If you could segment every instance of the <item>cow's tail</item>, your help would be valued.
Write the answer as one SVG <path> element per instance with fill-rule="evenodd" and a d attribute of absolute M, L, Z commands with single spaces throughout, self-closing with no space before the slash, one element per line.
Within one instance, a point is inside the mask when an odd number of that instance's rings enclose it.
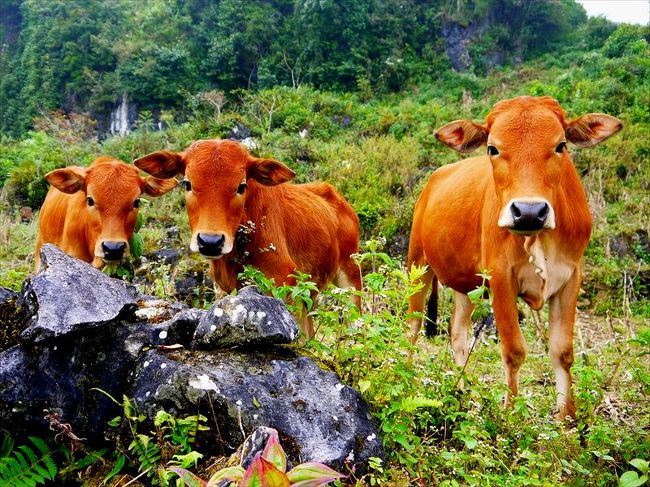
<path fill-rule="evenodd" d="M 431 291 L 427 306 L 427 319 L 425 321 L 425 335 L 428 337 L 432 337 L 439 334 L 439 330 L 437 325 L 438 303 L 438 281 L 434 274 L 434 276 L 431 285 Z"/>

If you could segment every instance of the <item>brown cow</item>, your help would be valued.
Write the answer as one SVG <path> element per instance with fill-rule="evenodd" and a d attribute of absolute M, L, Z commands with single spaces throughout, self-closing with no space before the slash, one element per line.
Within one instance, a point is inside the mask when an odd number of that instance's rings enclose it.
<path fill-rule="evenodd" d="M 566 146 L 569 141 L 582 148 L 595 145 L 622 129 L 621 122 L 614 117 L 593 113 L 568 121 L 560 105 L 550 97 L 521 97 L 496 103 L 483 126 L 468 120 L 453 121 L 434 133 L 440 141 L 459 152 L 470 152 L 487 143 L 487 154 L 444 166 L 434 172 L 416 203 L 410 241 L 408 263 L 429 267 L 423 281 L 427 289 L 433 283 L 429 314 L 434 325 L 438 280 L 455 291 L 455 305 L 450 327 L 451 342 L 457 364 L 463 365 L 468 357 L 468 329 L 473 306 L 466 294 L 481 284 L 480 271 L 487 270 L 492 275 L 489 285 L 493 294 L 493 310 L 501 342 L 502 356 L 509 390 L 505 399 L 506 406 L 518 392 L 519 369 L 526 355 L 525 343 L 518 322 L 516 301 L 519 295 L 536 311 L 549 301 L 550 355 L 556 376 L 558 418 L 575 415 L 570 369 L 573 362 L 573 331 L 577 298 L 581 281 L 581 260 L 591 234 L 591 217 L 586 197 Z M 426 289 L 410 299 L 410 312 L 422 311 Z M 411 341 L 415 343 L 422 319 L 411 318 Z"/>
<path fill-rule="evenodd" d="M 202 140 L 194 142 L 187 150 L 180 153 L 161 151 L 150 154 L 133 162 L 137 167 L 157 177 L 170 177 L 180 174 L 185 174 L 186 202 L 192 234 L 190 248 L 210 260 L 212 276 L 217 284 L 228 293 L 241 285 L 236 278 L 246 263 L 256 267 L 278 284 L 296 284 L 293 275 L 296 271 L 307 272 L 319 287 L 332 282 L 342 286 L 354 286 L 358 291 L 361 287 L 360 269 L 350 256 L 359 251 L 358 219 L 353 208 L 327 183 L 293 184 L 282 184 L 294 178 L 294 172 L 277 160 L 252 157 L 241 144 L 228 140 Z M 309 338 L 314 334 L 311 318 L 303 319 L 303 330 Z M 250 232 L 242 235 L 241 229 L 246 229 Z"/>
<path fill-rule="evenodd" d="M 163 180 L 152 177 L 141 178 L 138 170 L 133 166 L 107 156 L 102 156 L 87 168 L 75 166 L 55 170 L 44 176 L 51 185 L 40 212 L 38 237 L 36 245 L 35 262 L 36 271 L 40 268 L 40 247 L 46 243 L 54 243 L 69 255 L 90 263 L 97 268 L 103 267 L 105 263 L 117 263 L 129 254 L 129 242 L 134 232 L 141 195 L 160 196 L 176 186 L 178 182 L 173 179 Z"/>

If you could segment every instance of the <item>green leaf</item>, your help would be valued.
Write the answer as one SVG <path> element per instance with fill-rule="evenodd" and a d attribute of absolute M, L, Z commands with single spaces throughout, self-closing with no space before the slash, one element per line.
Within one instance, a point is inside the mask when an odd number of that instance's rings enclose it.
<path fill-rule="evenodd" d="M 406 412 L 411 412 L 416 410 L 420 408 L 429 407 L 438 409 L 442 407 L 443 403 L 439 400 L 416 396 L 412 396 L 405 398 L 400 402 L 399 409 Z"/>
<path fill-rule="evenodd" d="M 17 448 L 22 451 L 29 460 L 30 463 L 33 464 L 39 461 L 32 449 L 26 446 L 21 446 Z"/>
<path fill-rule="evenodd" d="M 107 422 L 108 426 L 113 427 L 118 427 L 121 423 L 122 418 L 121 416 L 117 416 L 109 421 Z"/>
<path fill-rule="evenodd" d="M 133 257 L 137 258 L 142 256 L 144 248 L 144 242 L 142 237 L 139 233 L 134 233 L 129 243 L 130 248 L 130 252 Z"/>
<path fill-rule="evenodd" d="M 638 487 L 643 485 L 649 479 L 645 475 L 640 477 L 637 472 L 633 471 L 627 471 L 620 476 L 619 483 L 619 487 Z"/>
<path fill-rule="evenodd" d="M 338 479 L 346 478 L 346 476 L 321 463 L 311 462 L 307 462 L 294 467 L 287 475 L 292 487 L 318 487 Z"/>
<path fill-rule="evenodd" d="M 274 464 L 268 461 L 258 453 L 246 471 L 239 487 L 290 487 L 290 482 L 285 473 L 276 468 Z"/>
<path fill-rule="evenodd" d="M 471 302 L 475 304 L 481 300 L 482 300 L 486 289 L 485 286 L 480 286 L 475 289 L 467 293 L 467 295 Z"/>
<path fill-rule="evenodd" d="M 3 434 L 2 442 L 0 445 L 0 458 L 6 457 L 10 454 L 13 449 L 14 441 L 10 435 L 6 433 Z"/>
<path fill-rule="evenodd" d="M 232 482 L 241 482 L 244 476 L 245 472 L 244 468 L 240 466 L 234 466 L 230 467 L 224 468 L 217 472 L 211 477 L 207 483 L 206 487 L 218 487 L 221 482 L 225 480 L 228 480 Z"/>
<path fill-rule="evenodd" d="M 471 450 L 475 449 L 478 444 L 478 442 L 476 439 L 472 438 L 466 438 L 462 441 L 464 441 L 466 447 Z"/>
<path fill-rule="evenodd" d="M 358 383 L 359 391 L 362 393 L 366 392 L 370 387 L 371 385 L 371 381 L 369 380 L 360 380 Z"/>
<path fill-rule="evenodd" d="M 383 275 L 378 273 L 371 273 L 364 276 L 364 280 L 367 286 L 372 290 L 376 292 L 382 289 L 387 278 Z"/>
<path fill-rule="evenodd" d="M 135 233 L 139 232 L 140 228 L 142 227 L 143 223 L 144 220 L 142 211 L 139 211 L 136 220 L 136 225 L 135 223 L 134 231 Z"/>
<path fill-rule="evenodd" d="M 286 454 L 279 442 L 278 434 L 276 430 L 272 430 L 261 456 L 270 462 L 282 472 L 286 472 L 287 462 Z"/>
<path fill-rule="evenodd" d="M 404 434 L 397 434 L 394 436 L 394 440 L 401 445 L 407 450 L 412 450 L 413 446 L 408 440 Z"/>
<path fill-rule="evenodd" d="M 178 467 L 171 467 L 167 469 L 175 473 L 185 483 L 187 487 L 206 487 L 208 483 L 206 482 L 191 472 L 185 469 Z"/>
<path fill-rule="evenodd" d="M 188 453 L 182 455 L 178 454 L 173 457 L 175 461 L 179 462 L 179 466 L 184 468 L 188 468 L 193 466 L 196 467 L 199 459 L 203 458 L 203 454 L 196 451 L 191 451 Z"/>
<path fill-rule="evenodd" d="M 649 467 L 649 462 L 645 460 L 637 458 L 633 459 L 628 462 L 641 472 L 644 474 L 648 473 Z"/>

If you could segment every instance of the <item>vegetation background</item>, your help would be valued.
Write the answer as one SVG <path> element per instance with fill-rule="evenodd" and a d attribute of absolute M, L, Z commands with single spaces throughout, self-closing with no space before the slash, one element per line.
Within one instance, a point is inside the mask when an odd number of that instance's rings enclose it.
<path fill-rule="evenodd" d="M 32 271 L 37 212 L 47 190 L 42 174 L 65 165 L 86 165 L 103 152 L 128 162 L 157 149 L 183 150 L 194 139 L 251 135 L 258 155 L 271 155 L 295 169 L 298 182 L 320 179 L 332 182 L 355 208 L 361 220 L 366 276 L 363 311 L 349 309 L 349 297 L 328 290 L 314 314 L 319 328 L 317 339 L 301 346 L 362 392 L 381 427 L 389 457 L 386 465 L 375 464 L 369 475 L 350 478 L 360 484 L 387 485 L 554 485 L 610 485 L 617 482 L 647 483 L 650 418 L 650 240 L 650 30 L 647 26 L 615 25 L 601 17 L 589 18 L 574 0 L 401 0 L 278 0 L 241 2 L 236 0 L 47 0 L 3 0 L 0 4 L 0 285 L 17 290 Z M 512 411 L 500 409 L 504 391 L 498 344 L 481 335 L 465 372 L 465 389 L 460 391 L 445 336 L 423 344 L 410 365 L 406 360 L 406 304 L 415 276 L 404 268 L 413 204 L 431 171 L 460 157 L 436 142 L 432 130 L 456 118 L 482 119 L 497 100 L 524 94 L 555 96 L 573 118 L 587 112 L 605 112 L 623 120 L 624 131 L 596 148 L 574 152 L 573 157 L 588 194 L 595 225 L 586 258 L 577 329 L 575 375 L 579 410 L 577 423 L 567 428 L 552 421 L 553 374 L 545 351 L 545 313 L 539 318 L 522 308 L 530 355 L 522 371 L 523 396 Z M 207 264 L 186 254 L 172 267 L 153 260 L 152 252 L 169 243 L 170 226 L 180 228 L 179 247 L 187 248 L 188 228 L 180 189 L 143 208 L 144 259 L 134 260 L 127 274 L 146 290 L 168 298 L 179 294 L 175 279 L 207 273 Z M 197 306 L 209 305 L 214 296 L 201 276 L 187 300 Z M 129 135 L 115 136 L 115 120 L 127 99 Z M 450 295 L 442 303 L 443 320 L 450 315 Z"/>

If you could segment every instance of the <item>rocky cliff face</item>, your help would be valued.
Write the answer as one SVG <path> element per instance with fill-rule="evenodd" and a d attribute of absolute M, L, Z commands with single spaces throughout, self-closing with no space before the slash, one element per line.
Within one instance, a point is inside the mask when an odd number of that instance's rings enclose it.
<path fill-rule="evenodd" d="M 207 417 L 210 430 L 199 434 L 196 449 L 204 453 L 222 454 L 231 452 L 257 427 L 274 427 L 288 446 L 289 459 L 294 462 L 321 461 L 337 468 L 354 467 L 363 470 L 370 456 L 384 456 L 377 432 L 361 396 L 319 365 L 285 346 L 298 336 L 298 327 L 280 300 L 262 295 L 256 288 L 245 288 L 236 296 L 228 296 L 206 311 L 141 295 L 131 286 L 108 277 L 93 268 L 66 255 L 50 244 L 42 248 L 43 270 L 26 282 L 19 298 L 9 294 L 0 304 L 3 313 L 20 304 L 25 311 L 21 333 L 9 335 L 0 354 L 0 428 L 19 438 L 27 435 L 46 436 L 48 432 L 43 410 L 58 411 L 62 421 L 71 424 L 76 434 L 97 445 L 103 443 L 108 421 L 121 411 L 100 389 L 119 399 L 124 395 L 133 399 L 138 411 L 152 418 L 160 408 L 180 417 L 200 413 Z"/>

